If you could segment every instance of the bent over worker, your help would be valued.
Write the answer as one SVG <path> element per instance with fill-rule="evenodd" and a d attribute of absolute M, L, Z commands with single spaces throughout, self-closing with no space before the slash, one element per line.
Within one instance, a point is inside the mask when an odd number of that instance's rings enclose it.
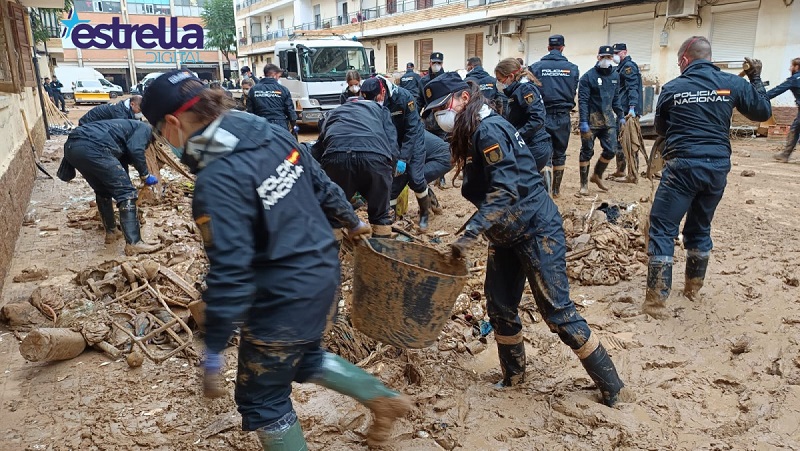
<path fill-rule="evenodd" d="M 666 139 L 663 155 L 665 167 L 651 207 L 648 252 L 649 258 L 646 295 L 642 311 L 658 319 L 670 317 L 665 305 L 671 291 L 674 244 L 682 218 L 686 217 L 683 231 L 686 259 L 684 295 L 690 299 L 695 299 L 703 285 L 712 247 L 711 224 L 716 208 L 724 193 L 727 175 L 731 168 L 731 147 L 729 133 L 733 108 L 737 109 L 747 118 L 754 121 L 766 121 L 771 115 L 771 106 L 760 77 L 761 61 L 746 59 L 750 67 L 746 72 L 750 82 L 731 74 L 724 73 L 712 63 L 712 50 L 710 42 L 703 36 L 695 36 L 686 40 L 679 49 L 677 56 L 682 75 L 664 85 L 656 110 L 655 129 L 658 135 Z"/>
<path fill-rule="evenodd" d="M 141 100 L 141 96 L 135 95 L 130 98 L 115 104 L 104 104 L 96 106 L 87 112 L 84 116 L 79 119 L 79 125 L 84 125 L 88 123 L 101 120 L 116 119 L 132 119 L 139 120 L 143 117 L 140 106 Z"/>
<path fill-rule="evenodd" d="M 321 338 L 339 284 L 340 270 L 337 246 L 329 224 L 329 215 L 350 226 L 354 236 L 370 230 L 353 224 L 354 216 L 342 191 L 327 179 L 314 159 L 296 143 L 289 131 L 268 125 L 264 119 L 229 109 L 233 103 L 221 92 L 209 89 L 188 72 L 172 71 L 157 78 L 145 94 L 142 111 L 197 175 L 192 210 L 203 239 L 210 266 L 206 281 L 206 348 L 204 389 L 207 396 L 221 396 L 222 353 L 237 323 L 242 322 L 235 396 L 244 430 L 256 432 L 264 450 L 307 450 L 303 433 L 290 399 L 292 382 L 312 382 L 351 396 L 372 410 L 374 418 L 366 439 L 370 445 L 389 441 L 393 421 L 409 412 L 411 402 L 353 364 L 321 349 Z M 335 205 L 348 205 L 349 211 Z"/>

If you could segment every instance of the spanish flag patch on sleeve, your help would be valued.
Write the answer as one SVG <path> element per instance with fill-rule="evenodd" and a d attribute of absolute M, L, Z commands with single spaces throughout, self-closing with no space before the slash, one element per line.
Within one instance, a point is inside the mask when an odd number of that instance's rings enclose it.
<path fill-rule="evenodd" d="M 501 161 L 504 156 L 499 144 L 494 144 L 482 150 L 485 160 L 487 164 L 492 165 Z"/>

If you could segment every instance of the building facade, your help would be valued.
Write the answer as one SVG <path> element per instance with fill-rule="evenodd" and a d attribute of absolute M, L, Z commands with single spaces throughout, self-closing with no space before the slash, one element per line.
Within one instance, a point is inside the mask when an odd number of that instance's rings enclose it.
<path fill-rule="evenodd" d="M 662 85 L 678 75 L 677 50 L 683 41 L 692 35 L 705 35 L 712 41 L 715 62 L 726 71 L 739 73 L 744 56 L 759 58 L 764 62 L 763 78 L 775 86 L 788 76 L 789 60 L 800 55 L 800 3 L 789 0 L 468 0 L 235 0 L 240 65 L 247 64 L 256 71 L 274 59 L 274 43 L 300 30 L 323 30 L 357 38 L 373 51 L 376 71 L 390 73 L 404 70 L 406 62 L 414 62 L 418 70 L 426 70 L 431 51 L 443 52 L 445 70 L 463 70 L 467 57 L 480 56 L 489 73 L 501 58 L 518 57 L 531 64 L 547 53 L 547 36 L 561 33 L 566 39 L 565 55 L 584 71 L 593 66 L 599 45 L 626 42 L 631 56 L 640 66 L 645 82 L 646 110 L 652 105 Z M 779 105 L 793 105 L 794 99 L 788 93 L 774 100 Z"/>

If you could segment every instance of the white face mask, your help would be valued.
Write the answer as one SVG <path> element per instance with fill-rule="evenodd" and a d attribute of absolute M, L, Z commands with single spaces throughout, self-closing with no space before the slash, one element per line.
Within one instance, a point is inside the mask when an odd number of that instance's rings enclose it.
<path fill-rule="evenodd" d="M 603 58 L 605 59 L 600 60 L 598 64 L 598 67 L 606 69 L 606 68 L 610 68 L 612 65 L 612 60 L 607 59 Z"/>
<path fill-rule="evenodd" d="M 432 71 L 437 73 L 442 70 L 442 65 L 438 63 L 435 63 L 431 65 L 431 67 Z"/>
<path fill-rule="evenodd" d="M 621 60 L 620 56 L 618 54 L 614 54 L 616 55 L 613 55 L 613 61 L 615 64 L 619 64 Z"/>
<path fill-rule="evenodd" d="M 243 93 L 244 95 L 248 95 L 250 89 L 243 89 Z"/>
<path fill-rule="evenodd" d="M 348 90 L 353 93 L 358 93 L 360 90 L 360 86 L 358 85 L 353 85 L 348 87 Z"/>
<path fill-rule="evenodd" d="M 384 100 L 379 100 L 381 101 L 376 100 L 375 102 L 382 106 L 384 105 Z"/>
<path fill-rule="evenodd" d="M 442 130 L 448 133 L 452 132 L 454 128 L 456 115 L 457 115 L 456 111 L 450 109 L 438 111 L 433 114 L 437 123 Z"/>
<path fill-rule="evenodd" d="M 136 113 L 134 114 L 134 118 L 138 120 L 141 120 L 143 116 L 143 113 L 139 112 L 141 113 Z"/>

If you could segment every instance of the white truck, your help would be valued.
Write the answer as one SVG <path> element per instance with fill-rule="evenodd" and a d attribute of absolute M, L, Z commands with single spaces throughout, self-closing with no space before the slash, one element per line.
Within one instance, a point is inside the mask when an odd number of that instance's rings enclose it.
<path fill-rule="evenodd" d="M 371 66 L 374 56 L 368 57 L 368 52 L 360 42 L 337 35 L 299 32 L 300 34 L 292 36 L 289 40 L 276 42 L 274 49 L 279 65 L 284 71 L 280 83 L 289 89 L 295 104 L 299 124 L 316 125 L 324 113 L 340 106 L 340 96 L 346 86 L 345 76 L 348 70 L 355 70 L 360 73 L 362 80 L 368 78 L 373 71 Z"/>
<path fill-rule="evenodd" d="M 61 91 L 67 99 L 72 97 L 75 83 L 80 80 L 97 80 L 101 85 L 103 92 L 108 93 L 110 98 L 114 98 L 123 94 L 123 88 L 117 85 L 111 83 L 99 72 L 92 67 L 68 66 L 60 65 L 55 68 L 55 74 L 63 85 Z"/>

